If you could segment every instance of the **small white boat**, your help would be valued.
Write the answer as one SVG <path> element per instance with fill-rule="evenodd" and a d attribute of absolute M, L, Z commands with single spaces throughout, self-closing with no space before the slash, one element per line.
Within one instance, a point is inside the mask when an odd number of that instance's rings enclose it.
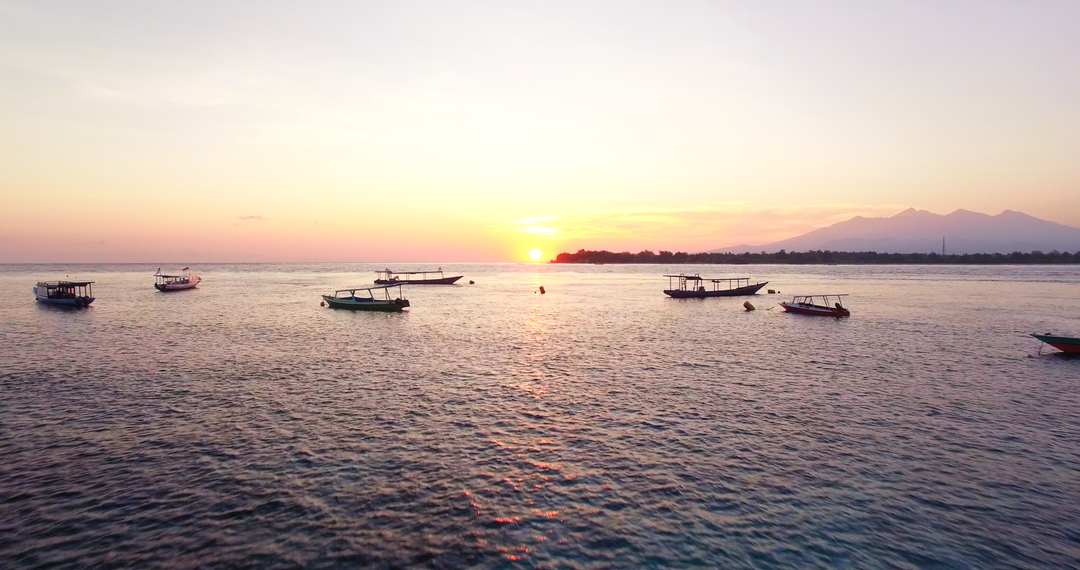
<path fill-rule="evenodd" d="M 195 288 L 202 279 L 197 275 L 189 272 L 190 267 L 185 267 L 180 275 L 166 275 L 160 273 L 160 267 L 155 275 L 156 279 L 155 288 L 161 291 L 173 291 L 191 289 Z"/>
<path fill-rule="evenodd" d="M 791 302 L 783 302 L 779 303 L 787 312 L 815 316 L 846 317 L 850 316 L 850 311 L 842 306 L 841 297 L 848 296 L 847 294 L 830 294 L 828 295 L 817 295 L 795 296 Z"/>

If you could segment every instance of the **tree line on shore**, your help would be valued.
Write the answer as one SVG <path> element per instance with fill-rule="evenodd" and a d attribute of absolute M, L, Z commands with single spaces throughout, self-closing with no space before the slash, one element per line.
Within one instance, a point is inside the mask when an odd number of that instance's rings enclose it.
<path fill-rule="evenodd" d="M 1080 250 L 1075 253 L 1053 251 L 1046 254 L 1042 251 L 984 254 L 891 253 L 822 251 L 788 252 L 784 250 L 774 253 L 694 253 L 644 250 L 638 253 L 602 251 L 590 251 L 582 249 L 575 253 L 562 252 L 550 263 L 611 264 L 847 264 L 964 264 L 980 265 L 1003 264 L 1080 264 Z"/>

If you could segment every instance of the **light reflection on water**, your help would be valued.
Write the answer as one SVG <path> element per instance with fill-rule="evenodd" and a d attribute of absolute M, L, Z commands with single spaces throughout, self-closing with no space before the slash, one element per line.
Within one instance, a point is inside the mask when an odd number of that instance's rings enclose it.
<path fill-rule="evenodd" d="M 756 312 L 742 310 L 743 299 L 671 300 L 662 295 L 671 267 L 450 266 L 478 284 L 431 288 L 407 287 L 412 307 L 403 314 L 355 313 L 319 308 L 320 294 L 373 279 L 375 265 L 205 266 L 200 290 L 166 294 L 155 292 L 150 267 L 0 267 L 0 558 L 18 565 L 340 565 L 769 566 L 782 565 L 1060 567 L 1078 563 L 1080 521 L 1073 506 L 1080 498 L 1080 361 L 1042 354 L 1028 331 L 1080 332 L 1080 269 L 1052 267 L 685 267 L 678 270 L 722 275 L 751 273 L 785 294 L 755 296 Z M 95 306 L 81 312 L 35 306 L 29 288 L 59 271 L 97 281 Z M 848 292 L 852 318 L 836 320 L 783 314 L 774 303 L 791 293 Z"/>

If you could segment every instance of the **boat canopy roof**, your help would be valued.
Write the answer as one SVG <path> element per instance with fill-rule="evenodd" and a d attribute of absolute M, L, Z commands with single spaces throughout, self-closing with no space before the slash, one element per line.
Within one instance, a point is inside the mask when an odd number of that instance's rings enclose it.
<path fill-rule="evenodd" d="M 429 271 L 394 271 L 388 269 L 375 271 L 378 274 L 406 275 L 417 275 L 439 273 L 444 273 L 441 269 Z"/>
<path fill-rule="evenodd" d="M 57 281 L 55 282 L 39 282 L 38 285 L 40 286 L 53 287 L 66 287 L 68 286 L 79 287 L 85 286 L 96 283 L 91 281 Z"/>
<path fill-rule="evenodd" d="M 849 294 L 813 294 L 809 295 L 796 295 L 793 297 L 798 298 L 821 297 L 838 297 L 849 296 Z"/>
<path fill-rule="evenodd" d="M 699 275 L 686 275 L 680 274 L 678 275 L 664 275 L 664 277 L 675 278 L 682 278 L 687 280 L 700 281 L 723 282 L 738 281 L 749 280 L 749 277 L 716 278 L 702 277 Z"/>
<path fill-rule="evenodd" d="M 363 291 L 380 290 L 394 288 L 400 288 L 404 284 L 398 283 L 388 284 L 372 286 L 352 287 L 339 290 L 336 290 L 335 293 L 348 292 Z"/>

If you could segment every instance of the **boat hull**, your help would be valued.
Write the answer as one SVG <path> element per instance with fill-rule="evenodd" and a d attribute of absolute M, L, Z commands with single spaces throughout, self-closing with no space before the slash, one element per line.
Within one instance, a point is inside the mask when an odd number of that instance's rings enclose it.
<path fill-rule="evenodd" d="M 96 299 L 93 297 L 81 297 L 65 299 L 57 299 L 44 297 L 35 295 L 37 301 L 44 304 L 57 306 L 78 307 L 87 307 Z"/>
<path fill-rule="evenodd" d="M 393 312 L 401 312 L 404 308 L 409 306 L 409 302 L 404 299 L 393 300 L 389 301 L 383 300 L 359 299 L 353 298 L 337 298 L 329 296 L 323 296 L 324 300 L 330 308 L 358 311 Z"/>
<path fill-rule="evenodd" d="M 695 291 L 673 290 L 664 290 L 664 293 L 674 298 L 698 298 L 739 296 L 754 295 L 762 288 L 766 286 L 768 282 L 758 284 L 731 289 L 714 291 Z"/>
<path fill-rule="evenodd" d="M 160 291 L 166 292 L 169 291 L 176 291 L 192 289 L 196 288 L 197 283 L 189 283 L 191 284 L 175 285 L 167 285 L 155 284 L 155 288 Z"/>
<path fill-rule="evenodd" d="M 453 276 L 451 277 L 433 279 L 401 279 L 395 280 L 377 279 L 373 282 L 378 285 L 400 284 L 403 285 L 452 285 L 464 276 Z"/>
<path fill-rule="evenodd" d="M 845 309 L 841 309 L 811 305 L 782 302 L 780 304 L 787 312 L 813 316 L 842 317 L 846 317 L 850 316 L 850 312 Z"/>
<path fill-rule="evenodd" d="M 1080 338 L 1062 337 L 1051 335 L 1047 335 L 1031 334 L 1031 336 L 1063 352 L 1073 354 L 1080 354 Z"/>

